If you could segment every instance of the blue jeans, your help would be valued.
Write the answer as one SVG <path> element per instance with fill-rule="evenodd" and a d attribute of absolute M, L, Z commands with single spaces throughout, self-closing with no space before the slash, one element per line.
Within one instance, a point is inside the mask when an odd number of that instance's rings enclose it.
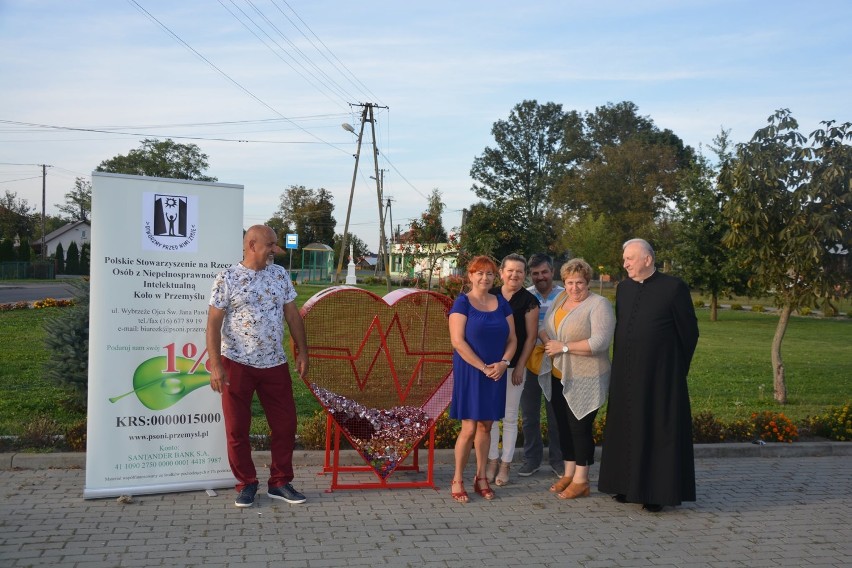
<path fill-rule="evenodd" d="M 522 430 L 524 438 L 524 461 L 534 467 L 540 466 L 543 458 L 543 444 L 540 421 L 543 393 L 538 380 L 538 376 L 527 370 L 525 375 L 524 386 L 521 396 L 520 405 L 522 417 Z M 558 428 L 551 403 L 545 399 L 546 415 L 549 439 L 548 449 L 550 465 L 558 472 L 562 472 L 564 468 L 560 447 Z"/>

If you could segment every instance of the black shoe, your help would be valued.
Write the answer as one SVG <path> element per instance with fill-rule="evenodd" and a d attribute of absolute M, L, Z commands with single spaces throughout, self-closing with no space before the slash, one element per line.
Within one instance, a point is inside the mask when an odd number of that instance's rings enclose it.
<path fill-rule="evenodd" d="M 235 506 L 243 508 L 252 506 L 258 487 L 258 483 L 257 482 L 245 486 L 239 493 L 235 501 Z"/>
<path fill-rule="evenodd" d="M 662 511 L 663 506 L 658 504 L 653 504 L 647 503 L 643 505 L 643 509 L 649 512 L 653 513 L 657 513 Z"/>
<path fill-rule="evenodd" d="M 307 500 L 305 496 L 294 489 L 292 485 L 289 483 L 282 486 L 269 489 L 267 494 L 270 498 L 283 500 L 292 504 L 298 504 L 303 503 Z"/>
<path fill-rule="evenodd" d="M 616 494 L 612 496 L 613 500 L 619 503 L 627 503 L 627 500 L 626 495 L 622 494 Z"/>

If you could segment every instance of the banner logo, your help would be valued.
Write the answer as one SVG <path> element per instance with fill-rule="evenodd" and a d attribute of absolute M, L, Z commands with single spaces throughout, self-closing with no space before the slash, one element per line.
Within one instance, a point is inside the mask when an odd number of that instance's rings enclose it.
<path fill-rule="evenodd" d="M 197 234 L 198 200 L 197 196 L 173 195 L 154 193 L 143 193 L 143 221 L 143 250 L 197 252 Z"/>

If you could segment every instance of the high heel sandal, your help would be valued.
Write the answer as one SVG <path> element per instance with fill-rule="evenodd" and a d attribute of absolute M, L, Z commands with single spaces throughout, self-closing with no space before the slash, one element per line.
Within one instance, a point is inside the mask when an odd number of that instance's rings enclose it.
<path fill-rule="evenodd" d="M 495 485 L 500 486 L 505 486 L 509 484 L 509 479 L 510 463 L 501 461 L 499 468 L 499 471 L 495 478 Z"/>
<path fill-rule="evenodd" d="M 451 486 L 459 486 L 461 490 L 453 493 L 451 488 L 451 496 L 454 501 L 461 503 L 465 503 L 469 502 L 469 498 L 467 493 L 464 489 L 462 480 L 451 480 Z"/>
<path fill-rule="evenodd" d="M 581 497 L 586 497 L 590 495 L 590 485 L 588 482 L 578 483 L 573 482 L 561 492 L 556 495 L 560 499 L 573 499 Z"/>
<path fill-rule="evenodd" d="M 549 490 L 550 492 L 559 493 L 566 489 L 570 484 L 574 476 L 563 476 L 553 484 L 550 486 Z"/>
<path fill-rule="evenodd" d="M 474 491 L 482 497 L 487 500 L 492 500 L 494 497 L 494 492 L 490 487 L 486 478 L 484 477 L 474 477 Z M 480 481 L 484 482 L 484 487 L 481 487 L 479 483 Z"/>
<path fill-rule="evenodd" d="M 489 483 L 494 482 L 496 477 L 499 465 L 499 458 L 493 459 L 488 459 L 486 467 L 486 478 Z"/>

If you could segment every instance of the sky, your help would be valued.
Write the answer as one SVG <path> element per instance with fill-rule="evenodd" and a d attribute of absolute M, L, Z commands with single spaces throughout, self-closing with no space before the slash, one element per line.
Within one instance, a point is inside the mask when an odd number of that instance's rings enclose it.
<path fill-rule="evenodd" d="M 210 160 L 207 175 L 244 187 L 244 227 L 267 221 L 279 207 L 281 194 L 292 184 L 332 193 L 338 234 L 343 230 L 354 171 L 357 136 L 340 127 L 344 122 L 360 129 L 361 103 L 375 103 L 376 142 L 386 198 L 392 199 L 388 220 L 404 229 L 427 208 L 428 195 L 437 187 L 445 204 L 444 226 L 451 231 L 461 224 L 462 210 L 477 202 L 469 172 L 474 159 L 494 143 L 490 128 L 523 100 L 560 103 L 565 111 L 591 112 L 608 103 L 631 101 L 661 129 L 668 128 L 695 149 L 705 149 L 724 128 L 733 142 L 747 142 L 777 108 L 790 109 L 806 135 L 824 120 L 852 121 L 852 1 L 739 0 L 453 1 L 408 2 L 377 0 L 365 3 L 336 0 L 76 0 L 0 0 L 0 194 L 10 191 L 42 211 L 42 164 L 48 164 L 45 209 L 53 215 L 78 176 L 88 178 L 100 162 L 139 147 L 145 137 L 197 144 Z M 353 197 L 350 231 L 376 250 L 379 239 L 379 211 L 370 127 L 367 123 Z"/>

